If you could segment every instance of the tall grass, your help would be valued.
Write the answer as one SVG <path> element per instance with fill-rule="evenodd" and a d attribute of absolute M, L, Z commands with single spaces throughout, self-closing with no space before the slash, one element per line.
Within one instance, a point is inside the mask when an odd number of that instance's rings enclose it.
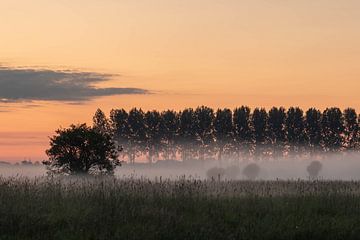
<path fill-rule="evenodd" d="M 358 239 L 360 231 L 360 182 L 354 181 L 218 181 L 179 178 L 174 181 L 159 178 L 153 181 L 147 179 L 85 178 L 0 178 L 0 239 L 316 239 Z"/>

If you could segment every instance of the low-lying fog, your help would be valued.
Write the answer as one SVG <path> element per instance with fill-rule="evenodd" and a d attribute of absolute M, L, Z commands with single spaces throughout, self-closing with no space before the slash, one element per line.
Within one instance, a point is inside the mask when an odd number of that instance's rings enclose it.
<path fill-rule="evenodd" d="M 124 164 L 116 169 L 115 175 L 120 178 L 126 177 L 133 177 L 138 178 L 142 177 L 152 179 L 162 177 L 163 179 L 168 178 L 174 179 L 182 177 L 190 178 L 203 179 L 207 178 L 209 174 L 207 174 L 208 170 L 213 168 L 222 169 L 238 169 L 238 174 L 232 179 L 246 179 L 243 170 L 249 163 L 256 163 L 260 168 L 259 174 L 257 179 L 267 180 L 282 179 L 309 179 L 309 175 L 307 168 L 314 159 L 283 159 L 279 160 L 248 161 L 232 162 L 224 160 L 221 162 L 212 160 L 198 161 L 200 160 L 183 162 L 179 161 L 159 161 L 151 165 L 146 163 L 139 163 L 132 165 L 128 164 Z M 360 154 L 356 153 L 348 154 L 329 155 L 319 160 L 322 166 L 318 176 L 321 179 L 336 180 L 360 180 Z M 4 177 L 18 176 L 33 177 L 42 176 L 46 175 L 46 169 L 41 165 L 19 165 L 0 163 L 0 175 Z M 224 175 L 223 179 L 228 178 Z"/>

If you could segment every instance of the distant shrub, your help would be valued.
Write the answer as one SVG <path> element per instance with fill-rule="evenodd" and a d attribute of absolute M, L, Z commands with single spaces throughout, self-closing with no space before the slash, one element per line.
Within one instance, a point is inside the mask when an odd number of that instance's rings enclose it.
<path fill-rule="evenodd" d="M 242 173 L 250 180 L 255 180 L 258 176 L 260 172 L 260 168 L 256 163 L 253 163 L 249 164 L 244 168 Z"/>
<path fill-rule="evenodd" d="M 225 169 L 225 174 L 226 178 L 231 179 L 235 179 L 239 176 L 240 172 L 240 168 L 238 166 L 232 165 L 234 166 L 230 166 Z"/>
<path fill-rule="evenodd" d="M 225 169 L 224 168 L 214 167 L 207 170 L 206 174 L 209 180 L 210 179 L 214 179 L 212 180 L 219 179 L 219 180 L 224 177 L 225 173 Z"/>
<path fill-rule="evenodd" d="M 21 160 L 21 165 L 25 166 L 29 166 L 33 165 L 33 164 L 31 160 L 23 160 L 22 162 Z"/>
<path fill-rule="evenodd" d="M 322 168 L 322 166 L 321 162 L 317 161 L 312 161 L 307 167 L 307 172 L 309 173 L 309 177 L 312 179 L 314 179 L 318 177 L 318 175 Z"/>

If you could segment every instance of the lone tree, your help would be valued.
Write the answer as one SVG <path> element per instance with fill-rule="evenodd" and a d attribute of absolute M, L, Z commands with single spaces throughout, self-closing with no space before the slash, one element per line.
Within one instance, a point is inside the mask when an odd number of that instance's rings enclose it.
<path fill-rule="evenodd" d="M 53 137 L 50 138 L 50 148 L 46 152 L 49 158 L 49 159 L 43 162 L 50 174 L 66 174 L 70 175 L 81 174 L 99 174 L 112 175 L 116 166 L 120 165 L 118 158 L 118 151 L 110 135 L 99 131 L 95 128 L 88 127 L 85 123 L 80 125 L 71 125 L 70 128 L 64 129 L 58 129 Z"/>
<path fill-rule="evenodd" d="M 255 180 L 259 175 L 260 171 L 260 167 L 255 163 L 251 163 L 249 164 L 244 168 L 242 173 L 250 180 Z"/>
<path fill-rule="evenodd" d="M 307 171 L 309 174 L 310 179 L 315 179 L 319 176 L 318 175 L 322 168 L 322 166 L 321 162 L 317 161 L 312 161 L 307 167 Z"/>

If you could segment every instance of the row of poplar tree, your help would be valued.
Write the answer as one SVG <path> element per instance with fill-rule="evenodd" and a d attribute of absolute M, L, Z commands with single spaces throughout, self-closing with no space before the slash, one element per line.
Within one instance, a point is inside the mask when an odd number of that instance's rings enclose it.
<path fill-rule="evenodd" d="M 216 111 L 208 107 L 202 106 L 195 109 L 187 108 L 181 111 L 168 110 L 160 112 L 155 110 L 145 112 L 140 109 L 134 108 L 129 111 L 122 109 L 111 110 L 109 120 L 99 108 L 94 116 L 94 126 L 100 130 L 111 134 L 118 145 L 123 147 L 121 154 L 123 159 L 133 164 L 139 158 L 146 158 L 150 163 L 157 160 L 171 160 L 180 159 L 184 161 L 188 160 L 223 159 L 276 159 L 284 157 L 303 157 L 335 152 L 360 151 L 360 118 L 354 109 L 349 108 L 343 111 L 338 108 L 328 108 L 322 112 L 314 108 L 308 109 L 305 113 L 299 107 L 292 107 L 288 109 L 274 107 L 268 111 L 262 108 L 257 108 L 252 111 L 249 107 L 243 106 L 233 110 L 227 109 L 217 109 Z"/>

